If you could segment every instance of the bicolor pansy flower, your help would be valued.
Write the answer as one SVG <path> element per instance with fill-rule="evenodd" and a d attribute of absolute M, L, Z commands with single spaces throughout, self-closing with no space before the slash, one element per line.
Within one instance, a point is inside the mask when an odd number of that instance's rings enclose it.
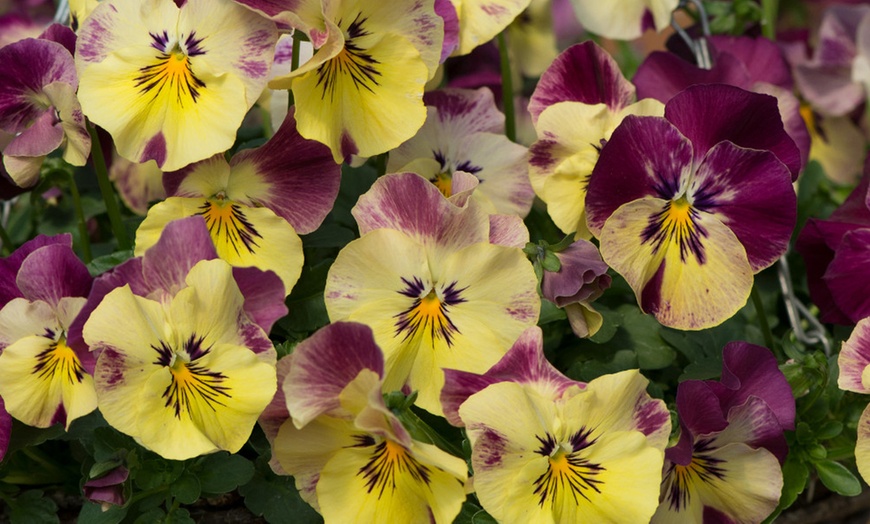
<path fill-rule="evenodd" d="M 296 130 L 293 115 L 289 113 L 274 136 L 263 146 L 238 152 L 228 163 L 222 154 L 194 164 L 178 172 L 164 174 L 164 186 L 169 197 L 149 210 L 137 233 L 135 254 L 142 254 L 155 244 L 164 228 L 172 220 L 199 214 L 205 219 L 218 255 L 235 267 L 256 267 L 266 271 L 274 271 L 283 281 L 285 294 L 289 294 L 300 275 L 303 263 L 302 243 L 297 233 L 310 233 L 318 227 L 330 210 L 338 193 L 340 169 L 332 160 L 327 148 L 316 142 L 303 139 Z"/>
<path fill-rule="evenodd" d="M 68 342 L 68 329 L 83 308 L 93 280 L 84 264 L 73 253 L 71 235 L 66 234 L 53 237 L 40 236 L 24 244 L 9 257 L 0 262 L 0 303 L 4 304 L 0 314 L 0 394 L 10 415 L 28 425 L 45 428 L 59 422 L 68 428 L 72 421 L 93 411 L 97 406 L 93 379 L 84 366 L 85 355 L 74 350 Z"/>
<path fill-rule="evenodd" d="M 351 320 L 370 325 L 386 358 L 385 388 L 389 391 L 406 387 L 419 392 L 418 404 L 433 413 L 441 413 L 439 394 L 443 381 L 442 368 L 447 367 L 481 373 L 498 361 L 522 331 L 536 323 L 540 306 L 534 270 L 519 247 L 491 244 L 489 236 L 495 232 L 487 216 L 471 197 L 460 205 L 445 198 L 435 186 L 415 173 L 382 176 L 352 209 L 362 237 L 348 244 L 339 254 L 328 275 L 324 295 L 327 311 L 332 321 Z"/>
<path fill-rule="evenodd" d="M 80 82 L 78 94 L 85 116 L 111 134 L 120 155 L 134 162 L 155 161 L 163 171 L 173 171 L 227 150 L 232 146 L 243 117 L 258 98 L 266 84 L 278 35 L 275 24 L 229 0 L 191 0 L 177 3 L 171 0 L 106 0 L 95 7 L 90 16 L 81 22 L 75 56 Z"/>
<path fill-rule="evenodd" d="M 534 196 L 528 180 L 527 148 L 510 141 L 504 134 L 504 116 L 496 107 L 492 92 L 485 88 L 476 90 L 446 89 L 427 93 L 424 97 L 427 107 L 427 120 L 415 136 L 390 152 L 387 167 L 388 172 L 415 172 L 429 179 L 448 197 L 454 193 L 453 175 L 457 170 L 473 174 L 481 182 L 473 194 L 489 213 L 528 215 Z"/>
<path fill-rule="evenodd" d="M 100 352 L 99 348 L 89 348 L 82 335 L 83 325 L 90 315 L 110 292 L 118 288 L 127 286 L 135 295 L 168 305 L 179 291 L 188 286 L 185 279 L 192 268 L 201 261 L 217 259 L 218 255 L 203 217 L 195 216 L 173 221 L 166 226 L 157 243 L 140 256 L 129 259 L 101 275 L 95 280 L 81 314 L 73 323 L 69 330 L 68 342 L 75 349 L 90 356 L 83 363 L 87 372 L 93 372 L 95 361 Z M 275 321 L 287 314 L 287 309 L 284 303 L 285 296 L 281 279 L 271 271 L 264 272 L 256 268 L 232 268 L 234 282 L 244 296 L 243 313 L 237 320 L 246 339 L 246 346 L 258 353 L 274 351 L 271 342 L 261 335 L 270 331 Z"/>
<path fill-rule="evenodd" d="M 625 79 L 614 59 L 592 41 L 567 48 L 552 64 L 541 78 L 530 100 L 529 109 L 539 139 L 530 147 L 529 176 L 535 192 L 547 205 L 548 213 L 558 227 L 566 234 L 576 233 L 578 238 L 590 238 L 586 223 L 585 203 L 588 180 L 599 157 L 599 152 L 621 121 L 629 114 L 659 116 L 664 113 L 662 104 L 654 100 L 643 100 L 634 104 L 634 87 Z"/>
<path fill-rule="evenodd" d="M 621 40 L 632 40 L 641 36 L 645 30 L 650 29 L 661 31 L 670 25 L 673 11 L 677 8 L 680 0 L 614 0 L 603 2 L 592 0 L 571 0 L 578 19 L 585 29 L 597 35 L 607 38 Z"/>
<path fill-rule="evenodd" d="M 670 418 L 663 401 L 650 398 L 646 391 L 647 381 L 636 369 L 603 376 L 584 384 L 568 379 L 549 364 L 544 357 L 542 331 L 535 327 L 527 330 L 501 360 L 483 375 L 447 369 L 442 398 L 448 420 L 453 424 L 464 425 L 471 447 L 475 491 L 482 506 L 500 522 L 646 522 L 653 514 L 658 502 L 658 484 L 670 427 Z"/>
<path fill-rule="evenodd" d="M 795 404 L 788 381 L 778 368 L 777 360 L 768 349 L 743 342 L 731 342 L 723 350 L 723 368 L 721 381 L 688 380 L 680 383 L 677 392 L 677 407 L 681 428 L 679 444 L 667 450 L 662 486 L 661 502 L 652 523 L 689 522 L 761 522 L 777 507 L 783 482 L 781 465 L 789 452 L 783 432 L 794 428 Z"/>
<path fill-rule="evenodd" d="M 295 348 L 283 383 L 283 395 L 290 418 L 281 424 L 274 439 L 273 452 L 284 471 L 293 475 L 302 498 L 320 512 L 327 523 L 366 522 L 450 523 L 456 518 L 466 497 L 464 485 L 467 479 L 467 467 L 464 460 L 450 455 L 433 445 L 414 440 L 397 417 L 385 405 L 382 394 L 384 360 L 370 329 L 360 323 L 337 322 L 323 328 Z"/>
<path fill-rule="evenodd" d="M 440 59 L 444 35 L 442 18 L 435 13 L 433 0 L 414 2 L 399 0 L 372 2 L 345 0 L 321 3 L 308 0 L 239 0 L 242 4 L 275 20 L 307 33 L 316 50 L 313 56 L 297 70 L 268 82 L 272 89 L 292 89 L 297 108 L 296 115 L 301 136 L 327 144 L 338 164 L 354 156 L 369 157 L 388 151 L 413 136 L 425 120 L 425 109 L 422 100 L 424 86 L 434 75 Z"/>
<path fill-rule="evenodd" d="M 839 376 L 838 385 L 841 390 L 865 394 L 870 393 L 870 342 L 870 318 L 864 318 L 858 322 L 848 340 L 844 342 L 838 357 Z M 858 471 L 865 480 L 870 478 L 870 405 L 863 412 L 858 422 L 855 456 Z"/>
<path fill-rule="evenodd" d="M 454 55 L 466 55 L 479 46 L 492 40 L 529 6 L 531 0 L 450 0 L 454 7 L 459 21 L 459 44 Z"/>
<path fill-rule="evenodd" d="M 586 203 L 588 229 L 600 240 L 601 254 L 606 263 L 626 278 L 644 312 L 653 314 L 664 325 L 681 329 L 701 329 L 717 325 L 736 313 L 749 297 L 754 274 L 774 263 L 786 250 L 796 219 L 796 199 L 792 185 L 792 175 L 777 153 L 783 150 L 798 155 L 796 146 L 783 129 L 775 98 L 724 85 L 701 85 L 688 88 L 667 102 L 664 118 L 629 116 L 621 123 L 603 149 L 589 181 Z"/>
<path fill-rule="evenodd" d="M 92 350 L 99 351 L 94 374 L 99 409 L 108 423 L 119 431 L 133 437 L 143 446 L 169 459 L 181 460 L 220 450 L 235 452 L 246 442 L 258 417 L 274 395 L 276 388 L 275 353 L 265 332 L 248 323 L 243 307 L 244 297 L 233 277 L 233 269 L 222 259 L 197 262 L 185 277 L 186 287 L 178 291 L 169 301 L 161 302 L 135 295 L 129 285 L 114 289 L 105 296 L 84 325 L 83 338 Z M 254 352 L 259 345 L 251 344 L 252 329 L 257 330 L 258 339 L 269 346 L 267 350 Z"/>
<path fill-rule="evenodd" d="M 554 8 L 552 0 L 531 0 L 526 8 L 508 27 L 508 40 L 512 59 L 523 76 L 533 78 L 540 77 L 556 58 L 559 53 L 557 46 L 553 12 Z"/>
<path fill-rule="evenodd" d="M 54 150 L 63 147 L 63 158 L 72 165 L 81 166 L 86 163 L 92 142 L 75 92 L 79 83 L 71 50 L 66 46 L 75 41 L 75 35 L 67 28 L 55 24 L 38 39 L 28 38 L 0 48 L 0 61 L 5 71 L 0 80 L 0 132 L 11 135 L 11 141 L 2 144 L 3 164 L 13 181 L 21 187 L 30 187 L 38 181 L 39 173 L 44 158 Z"/>

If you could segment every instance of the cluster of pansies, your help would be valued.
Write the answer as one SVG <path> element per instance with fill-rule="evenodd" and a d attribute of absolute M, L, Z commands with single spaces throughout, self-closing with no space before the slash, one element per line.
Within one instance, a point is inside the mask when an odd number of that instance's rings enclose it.
<path fill-rule="evenodd" d="M 193 522 L 193 512 L 226 492 L 269 521 L 384 522 L 690 522 L 760 522 L 788 508 L 817 478 L 830 491 L 854 496 L 870 473 L 870 409 L 860 393 L 870 393 L 870 158 L 860 181 L 870 84 L 870 7 L 830 6 L 812 40 L 775 32 L 776 3 L 657 0 L 106 0 L 61 2 L 55 24 L 27 9 L 0 16 L 0 249 L 0 487 L 13 521 L 33 519 L 54 502 L 18 485 L 71 486 L 84 498 L 80 522 Z M 640 58 L 611 43 L 656 35 L 673 23 L 678 28 L 666 45 Z M 674 11 L 687 11 L 700 23 L 683 30 Z M 65 444 L 72 451 L 55 466 L 50 455 Z M 827 331 L 822 322 L 855 327 Z"/>

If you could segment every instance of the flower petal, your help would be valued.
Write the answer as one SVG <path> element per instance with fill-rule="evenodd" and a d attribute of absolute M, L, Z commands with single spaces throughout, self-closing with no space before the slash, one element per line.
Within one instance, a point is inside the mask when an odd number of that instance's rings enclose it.
<path fill-rule="evenodd" d="M 838 357 L 839 376 L 838 381 L 839 388 L 846 391 L 852 391 L 858 393 L 870 393 L 870 381 L 864 378 L 866 374 L 866 370 L 870 364 L 870 326 L 870 319 L 862 319 L 856 325 L 848 340 L 844 342 Z"/>

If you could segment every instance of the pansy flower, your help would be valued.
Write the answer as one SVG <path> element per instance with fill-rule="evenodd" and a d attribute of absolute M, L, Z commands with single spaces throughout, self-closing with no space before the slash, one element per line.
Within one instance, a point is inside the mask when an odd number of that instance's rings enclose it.
<path fill-rule="evenodd" d="M 457 14 L 459 23 L 459 45 L 454 55 L 466 55 L 479 46 L 492 40 L 510 24 L 525 9 L 529 6 L 531 0 L 450 0 Z"/>
<path fill-rule="evenodd" d="M 760 522 L 777 507 L 783 482 L 781 466 L 788 451 L 783 431 L 794 429 L 795 407 L 791 389 L 773 354 L 765 348 L 742 342 L 731 342 L 723 350 L 723 368 L 721 381 L 686 380 L 677 389 L 677 409 L 681 426 L 680 443 L 667 450 L 660 505 L 652 522 Z"/>
<path fill-rule="evenodd" d="M 541 329 L 535 327 L 527 330 L 504 357 L 483 376 L 447 369 L 442 397 L 448 421 L 465 427 L 471 447 L 475 491 L 482 506 L 500 522 L 645 522 L 653 515 L 658 502 L 658 488 L 665 447 L 670 429 L 670 418 L 663 401 L 651 399 L 645 390 L 648 381 L 635 370 L 602 376 L 586 384 L 569 380 L 544 359 Z"/>
<path fill-rule="evenodd" d="M 866 394 L 870 393 L 870 346 L 870 318 L 864 318 L 858 322 L 848 340 L 844 342 L 838 357 L 839 376 L 838 385 L 840 389 L 857 393 Z M 860 474 L 865 480 L 870 478 L 870 405 L 863 412 L 858 422 L 855 456 L 857 466 Z"/>
<path fill-rule="evenodd" d="M 168 459 L 181 460 L 220 450 L 237 452 L 246 441 L 257 418 L 272 398 L 276 388 L 275 353 L 273 348 L 256 353 L 250 342 L 251 328 L 243 309 L 244 297 L 234 279 L 231 267 L 222 259 L 197 262 L 184 279 L 186 285 L 168 301 L 161 302 L 135 295 L 129 285 L 117 288 L 105 296 L 84 325 L 82 336 L 91 349 L 100 351 L 94 374 L 99 408 L 108 423 L 117 430 L 133 437 L 138 443 Z M 260 340 L 268 341 L 266 333 L 259 331 Z"/>
<path fill-rule="evenodd" d="M 71 235 L 66 234 L 53 237 L 40 236 L 26 243 L 10 256 L 0 262 L 0 303 L 4 304 L 0 314 L 0 395 L 9 414 L 28 425 L 45 428 L 59 422 L 68 428 L 72 421 L 93 411 L 97 405 L 93 379 L 83 366 L 82 357 L 68 344 L 68 330 L 85 303 L 93 280 L 84 264 L 73 254 Z"/>
<path fill-rule="evenodd" d="M 427 120 L 415 136 L 390 153 L 387 166 L 388 172 L 415 172 L 429 179 L 448 197 L 454 193 L 453 174 L 457 171 L 467 172 L 479 179 L 480 183 L 473 195 L 489 213 L 526 215 L 530 210 L 534 195 L 528 180 L 527 149 L 510 141 L 504 134 L 504 116 L 496 107 L 491 91 L 483 87 L 475 91 L 458 89 L 446 89 L 427 93 L 424 97 L 427 107 Z"/>
<path fill-rule="evenodd" d="M 680 0 L 612 0 L 604 2 L 593 0 L 571 0 L 578 19 L 585 29 L 595 34 L 606 38 L 622 40 L 630 40 L 638 38 L 645 30 L 650 29 L 661 31 L 670 25 L 673 11 L 677 8 Z"/>
<path fill-rule="evenodd" d="M 78 94 L 85 115 L 112 135 L 120 155 L 134 162 L 155 161 L 163 171 L 172 171 L 229 149 L 245 114 L 258 98 L 266 83 L 278 35 L 275 24 L 229 0 L 193 0 L 177 3 L 171 0 L 107 0 L 100 3 L 80 25 L 75 57 L 80 83 Z"/>
<path fill-rule="evenodd" d="M 240 151 L 228 162 L 221 154 L 189 166 L 181 171 L 164 175 L 164 186 L 170 197 L 151 208 L 137 232 L 135 254 L 142 254 L 156 242 L 167 223 L 178 218 L 199 215 L 205 219 L 218 255 L 235 267 L 254 267 L 275 272 L 283 281 L 285 294 L 289 294 L 301 273 L 303 258 L 301 240 L 297 233 L 310 233 L 318 227 L 330 210 L 338 192 L 340 169 L 332 160 L 326 147 L 316 142 L 303 139 L 296 130 L 293 115 L 287 115 L 277 133 L 262 147 Z"/>
<path fill-rule="evenodd" d="M 660 116 L 663 112 L 662 104 L 654 100 L 644 100 L 634 103 L 634 87 L 625 79 L 614 59 L 593 42 L 589 41 L 569 48 L 560 54 L 541 78 L 530 100 L 529 109 L 539 139 L 530 148 L 529 176 L 535 192 L 547 205 L 548 213 L 558 227 L 566 234 L 576 233 L 578 238 L 588 238 L 589 234 L 586 224 L 585 202 L 588 179 L 598 159 L 601 148 L 625 116 L 631 114 Z"/>
<path fill-rule="evenodd" d="M 143 163 L 132 162 L 117 155 L 113 159 L 109 172 L 109 177 L 120 197 L 130 210 L 139 215 L 146 216 L 150 202 L 166 199 L 166 194 L 163 184 L 163 174 L 157 166 L 156 162 L 150 160 Z"/>
<path fill-rule="evenodd" d="M 4 167 L 17 185 L 27 187 L 36 183 L 43 160 L 50 153 L 60 147 L 64 148 L 63 158 L 72 165 L 81 166 L 86 163 L 92 142 L 75 92 L 79 84 L 70 47 L 76 36 L 67 28 L 55 24 L 38 39 L 28 38 L 0 48 L 0 61 L 5 69 L 0 81 L 0 132 L 14 136 L 2 149 Z"/>
<path fill-rule="evenodd" d="M 701 329 L 717 325 L 737 312 L 747 301 L 755 274 L 774 263 L 785 251 L 796 220 L 796 199 L 792 185 L 792 175 L 780 158 L 799 154 L 795 145 L 783 129 L 775 98 L 724 85 L 701 85 L 688 88 L 667 103 L 664 118 L 628 116 L 615 131 L 605 147 L 589 181 L 586 204 L 588 227 L 599 240 L 603 259 L 629 282 L 643 311 L 653 314 L 664 325 L 681 329 Z"/>
<path fill-rule="evenodd" d="M 870 279 L 866 278 L 866 265 L 870 256 L 870 207 L 868 203 L 868 189 L 870 185 L 870 156 L 864 164 L 864 177 L 843 204 L 826 219 L 810 218 L 799 235 L 795 246 L 805 263 L 807 275 L 807 283 L 813 303 L 819 307 L 821 321 L 846 325 L 851 325 L 870 315 L 870 296 L 866 292 L 870 287 Z"/>
<path fill-rule="evenodd" d="M 533 268 L 515 242 L 517 236 L 497 228 L 523 229 L 521 221 L 491 222 L 471 197 L 460 205 L 445 198 L 435 186 L 415 173 L 386 175 L 377 180 L 370 191 L 361 196 L 353 211 L 362 237 L 348 244 L 339 254 L 328 275 L 324 295 L 327 310 L 331 321 L 350 320 L 370 325 L 386 359 L 385 388 L 389 391 L 406 387 L 419 391 L 418 404 L 433 413 L 440 413 L 439 393 L 443 382 L 441 368 L 446 367 L 481 373 L 498 361 L 522 331 L 536 323 L 540 305 Z M 512 246 L 490 244 L 490 235 L 494 238 L 514 238 L 505 242 Z"/>
<path fill-rule="evenodd" d="M 390 150 L 409 138 L 419 129 L 425 119 L 425 110 L 422 100 L 424 85 L 434 75 L 440 59 L 444 35 L 442 18 L 435 13 L 433 0 L 418 2 L 395 0 L 376 2 L 361 2 L 357 0 L 340 0 L 322 3 L 311 0 L 239 0 L 240 4 L 306 33 L 316 50 L 313 56 L 296 70 L 269 82 L 272 89 L 292 89 L 297 108 L 296 115 L 301 135 L 328 145 L 337 164 L 349 160 L 353 155 L 368 157 Z"/>
<path fill-rule="evenodd" d="M 432 445 L 415 440 L 385 404 L 382 396 L 383 356 L 368 327 L 356 323 L 338 322 L 325 327 L 298 345 L 288 358 L 290 362 L 283 384 L 283 395 L 290 418 L 282 423 L 273 444 L 273 454 L 286 472 L 294 476 L 301 496 L 323 515 L 325 522 L 369 522 L 450 523 L 456 518 L 465 499 L 466 464 L 462 459 L 450 455 Z"/>

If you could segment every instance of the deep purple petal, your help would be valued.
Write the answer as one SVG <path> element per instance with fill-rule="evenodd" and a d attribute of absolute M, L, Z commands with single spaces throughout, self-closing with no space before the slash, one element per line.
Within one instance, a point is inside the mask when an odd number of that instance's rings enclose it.
<path fill-rule="evenodd" d="M 866 317 L 870 316 L 870 275 L 867 270 L 870 265 L 870 229 L 863 228 L 850 231 L 844 234 L 831 262 L 823 276 L 823 280 L 837 307 L 853 324 Z"/>
<path fill-rule="evenodd" d="M 48 40 L 26 39 L 0 48 L 0 62 L 3 66 L 4 75 L 0 75 L 0 129 L 13 134 L 19 133 L 29 126 L 33 120 L 46 111 L 32 102 L 32 94 L 41 92 L 43 87 L 53 82 L 64 82 L 76 87 L 77 79 L 72 55 L 60 44 Z"/>
<path fill-rule="evenodd" d="M 692 165 L 692 144 L 672 125 L 663 118 L 655 117 L 639 117 L 631 115 L 625 118 L 602 150 L 589 181 L 586 201 L 587 223 L 592 233 L 598 235 L 606 220 L 622 205 L 649 195 L 668 200 L 678 195 L 690 173 Z"/>
<path fill-rule="evenodd" d="M 296 423 L 300 426 L 322 414 L 340 407 L 339 393 L 365 369 L 373 371 L 382 377 L 384 370 L 383 352 L 375 342 L 371 329 L 366 325 L 353 322 L 335 322 L 324 327 L 297 345 L 292 356 L 291 367 L 283 384 L 284 393 L 288 401 L 288 408 Z"/>
<path fill-rule="evenodd" d="M 635 95 L 634 86 L 626 80 L 614 59 L 591 40 L 570 47 L 560 54 L 541 77 L 531 98 L 528 108 L 534 123 L 544 109 L 556 103 L 566 101 L 574 101 L 590 104 L 604 103 L 615 112 L 632 103 Z"/>
<path fill-rule="evenodd" d="M 151 290 L 163 289 L 169 296 L 187 285 L 185 280 L 191 268 L 200 261 L 218 258 L 203 216 L 196 215 L 173 221 L 166 225 L 157 243 L 144 253 L 142 266 L 143 276 Z"/>
<path fill-rule="evenodd" d="M 248 268 L 233 268 L 233 275 L 244 298 L 243 310 L 265 333 L 269 333 L 275 321 L 287 314 L 288 310 L 284 302 L 285 297 L 283 284 L 279 277 L 273 271 L 263 271 L 253 267 Z"/>
<path fill-rule="evenodd" d="M 784 130 L 776 99 L 770 96 L 752 93 L 736 87 L 724 85 L 700 85 L 690 87 L 672 98 L 665 106 L 665 117 L 690 140 L 694 148 L 694 159 L 699 162 L 713 146 L 722 141 L 730 141 L 739 146 L 754 149 L 770 150 L 787 166 L 794 180 L 802 168 L 800 152 L 794 142 Z"/>
<path fill-rule="evenodd" d="M 730 342 L 723 349 L 723 368 L 720 382 L 708 381 L 707 384 L 716 392 L 724 412 L 742 404 L 752 396 L 760 398 L 770 407 L 783 429 L 794 430 L 795 412 L 795 400 L 787 380 L 779 369 L 777 359 L 769 349 L 744 342 Z"/>
<path fill-rule="evenodd" d="M 62 297 L 85 297 L 89 294 L 93 280 L 86 266 L 75 254 L 71 247 L 59 244 L 42 247 L 34 251 L 22 262 L 16 281 L 17 285 L 24 297 L 31 301 L 41 300 L 53 305 L 57 305 Z"/>
<path fill-rule="evenodd" d="M 340 178 L 340 166 L 334 162 L 329 148 L 318 142 L 302 138 L 297 131 L 295 117 L 289 113 L 273 137 L 261 147 L 242 151 L 233 157 L 230 163 L 234 167 L 244 162 L 252 162 L 258 174 L 269 186 L 268 195 L 257 195 L 258 203 L 270 209 L 290 223 L 299 234 L 307 234 L 317 229 L 332 208 L 338 193 Z"/>
<path fill-rule="evenodd" d="M 5 404 L 1 396 L 0 399 L 0 463 L 5 456 L 8 446 L 10 440 L 12 424 L 12 418 L 5 409 Z"/>
<path fill-rule="evenodd" d="M 75 54 L 76 35 L 69 27 L 56 23 L 52 23 L 39 37 L 41 39 L 52 41 L 60 44 L 66 48 L 72 56 Z"/>
<path fill-rule="evenodd" d="M 696 208 L 714 214 L 733 231 L 745 248 L 752 269 L 755 273 L 774 263 L 786 250 L 796 222 L 797 207 L 796 197 L 788 170 L 771 152 L 741 148 L 727 141 L 714 146 L 708 153 L 699 167 L 689 190 Z"/>
<path fill-rule="evenodd" d="M 788 89 L 793 88 L 793 81 L 788 64 L 780 47 L 770 39 L 759 37 L 720 35 L 713 35 L 707 39 L 720 53 L 728 53 L 738 59 L 744 66 L 753 82 L 764 82 Z"/>
<path fill-rule="evenodd" d="M 711 381 L 687 380 L 679 384 L 676 397 L 676 406 L 683 432 L 688 432 L 692 442 L 698 436 L 723 431 L 727 426 L 727 421 L 719 399 L 711 385 L 716 382 Z"/>
<path fill-rule="evenodd" d="M 19 298 L 24 296 L 19 289 L 16 283 L 18 273 L 24 259 L 36 250 L 46 246 L 55 245 L 64 245 L 68 247 L 72 247 L 72 237 L 69 233 L 53 236 L 39 235 L 25 243 L 9 256 L 0 260 L 0 308 L 14 298 Z"/>
<path fill-rule="evenodd" d="M 611 278 L 606 273 L 609 267 L 602 260 L 598 250 L 591 242 L 583 239 L 576 241 L 563 251 L 555 253 L 561 264 L 559 272 L 544 271 L 541 289 L 544 297 L 561 307 L 572 303 L 595 300 L 610 286 Z"/>
<path fill-rule="evenodd" d="M 632 80 L 637 90 L 638 99 L 653 98 L 665 103 L 682 90 L 692 85 L 701 84 L 723 83 L 748 88 L 751 82 L 748 72 L 743 64 L 735 57 L 726 53 L 719 54 L 713 69 L 703 69 L 671 53 L 657 51 L 649 54 L 640 66 Z"/>

